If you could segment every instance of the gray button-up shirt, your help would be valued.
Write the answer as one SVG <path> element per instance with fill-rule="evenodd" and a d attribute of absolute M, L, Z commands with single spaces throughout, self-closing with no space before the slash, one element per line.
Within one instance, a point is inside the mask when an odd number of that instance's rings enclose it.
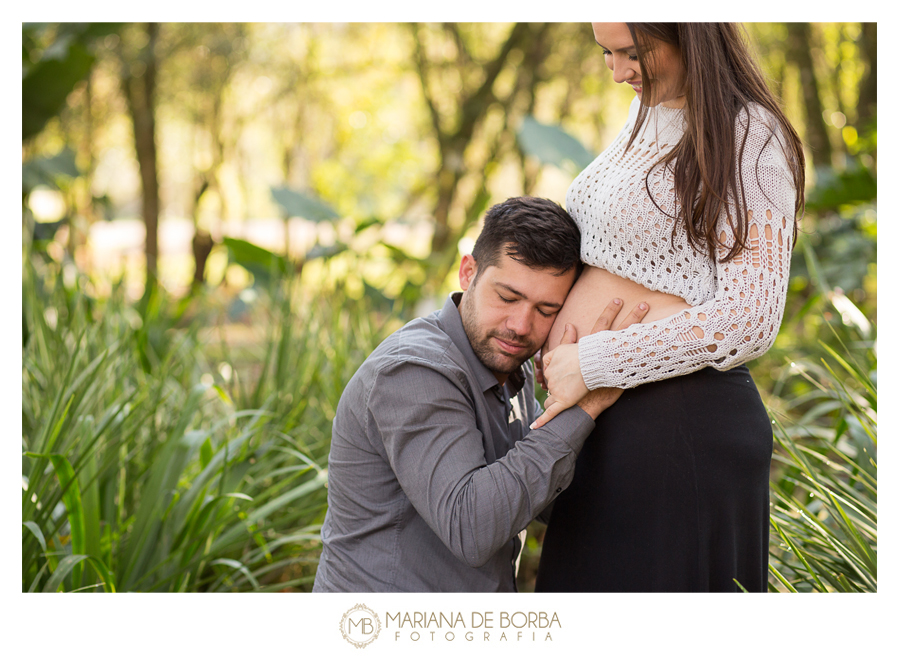
<path fill-rule="evenodd" d="M 539 412 L 530 362 L 509 377 L 503 387 L 474 354 L 457 309 L 460 293 L 453 294 L 441 310 L 411 322 L 387 338 L 367 359 L 344 389 L 334 421 L 328 473 L 328 508 L 322 530 L 323 548 L 313 592 L 470 591 L 515 591 L 515 564 L 522 545 L 517 536 L 572 480 L 576 456 L 594 425 L 593 419 L 577 405 L 563 412 L 539 430 L 527 431 Z"/>

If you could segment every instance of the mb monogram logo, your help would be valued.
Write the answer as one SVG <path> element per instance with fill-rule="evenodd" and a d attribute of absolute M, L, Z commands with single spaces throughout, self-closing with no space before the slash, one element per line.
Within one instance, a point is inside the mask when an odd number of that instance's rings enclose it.
<path fill-rule="evenodd" d="M 340 629 L 344 639 L 358 648 L 364 648 L 376 639 L 381 629 L 381 621 L 376 613 L 363 604 L 357 604 L 343 615 L 340 624 Z"/>

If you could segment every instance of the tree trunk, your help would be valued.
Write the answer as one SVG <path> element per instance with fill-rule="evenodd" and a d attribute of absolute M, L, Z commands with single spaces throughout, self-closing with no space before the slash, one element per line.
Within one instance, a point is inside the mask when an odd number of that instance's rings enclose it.
<path fill-rule="evenodd" d="M 205 264 L 214 245 L 214 241 L 210 233 L 199 226 L 200 201 L 209 187 L 209 179 L 208 172 L 202 172 L 197 179 L 197 185 L 193 200 L 192 218 L 194 229 L 194 235 L 192 239 L 192 251 L 195 263 L 192 291 L 199 289 L 205 281 Z"/>
<path fill-rule="evenodd" d="M 145 27 L 148 39 L 146 44 L 139 53 L 138 62 L 144 66 L 133 67 L 123 60 L 123 85 L 134 127 L 135 146 L 139 165 L 142 188 L 142 214 L 146 229 L 145 251 L 148 282 L 157 277 L 158 263 L 159 181 L 158 182 L 155 118 L 155 102 L 157 62 L 154 50 L 158 37 L 159 25 L 155 23 L 148 23 Z"/>
<path fill-rule="evenodd" d="M 858 104 L 858 113 L 857 126 L 861 134 L 865 131 L 876 116 L 877 82 L 877 50 L 876 46 L 877 28 L 877 23 L 862 23 L 862 29 L 858 44 L 862 58 L 867 66 L 867 71 L 861 83 Z"/>
<path fill-rule="evenodd" d="M 450 213 L 457 195 L 459 183 L 466 172 L 465 152 L 475 132 L 493 102 L 497 100 L 493 90 L 494 83 L 506 64 L 512 50 L 521 47 L 528 39 L 531 29 L 526 23 L 516 23 L 495 58 L 481 65 L 484 76 L 479 87 L 467 93 L 463 90 L 451 131 L 446 128 L 438 112 L 429 81 L 429 73 L 432 67 L 425 55 L 418 26 L 411 26 L 415 45 L 415 62 L 425 100 L 430 112 L 439 147 L 440 157 L 437 179 L 437 199 L 434 209 L 435 232 L 432 240 L 431 253 L 441 262 L 443 253 L 453 245 L 459 236 L 450 221 Z M 455 35 L 458 44 L 462 43 L 456 32 L 456 26 L 444 25 L 445 29 Z"/>
<path fill-rule="evenodd" d="M 823 109 L 820 99 L 818 82 L 810 51 L 812 40 L 812 31 L 809 23 L 787 23 L 788 39 L 787 57 L 799 70 L 806 120 L 806 140 L 812 153 L 812 159 L 815 166 L 832 166 L 832 150 L 823 116 Z"/>

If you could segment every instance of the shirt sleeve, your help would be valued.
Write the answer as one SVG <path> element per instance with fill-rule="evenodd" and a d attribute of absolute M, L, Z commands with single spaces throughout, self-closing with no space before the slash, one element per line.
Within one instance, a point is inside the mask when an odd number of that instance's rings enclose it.
<path fill-rule="evenodd" d="M 408 360 L 384 367 L 376 376 L 368 404 L 367 434 L 379 436 L 401 488 L 420 516 L 457 558 L 472 567 L 481 567 L 571 482 L 576 457 L 595 421 L 579 407 L 570 408 L 539 429 L 531 431 L 504 456 L 491 464 L 486 464 L 482 431 L 477 427 L 473 394 L 454 373 L 429 362 Z"/>
<path fill-rule="evenodd" d="M 764 354 L 775 341 L 782 320 L 787 291 L 793 238 L 796 192 L 779 136 L 764 120 L 751 115 L 747 142 L 742 160 L 741 174 L 748 214 L 748 247 L 730 261 L 716 263 L 716 293 L 714 299 L 659 321 L 632 326 L 624 330 L 600 332 L 582 338 L 578 344 L 582 375 L 589 389 L 604 387 L 632 388 L 644 383 L 689 373 L 708 366 L 721 370 L 729 369 Z M 719 261 L 735 240 L 724 212 L 718 230 L 725 247 L 719 248 Z"/>
<path fill-rule="evenodd" d="M 551 516 L 555 501 L 555 498 L 550 501 L 548 505 L 541 510 L 533 519 L 547 525 Z M 545 410 L 542 405 L 538 402 L 536 398 L 532 397 L 532 418 L 536 418 L 543 414 Z"/>

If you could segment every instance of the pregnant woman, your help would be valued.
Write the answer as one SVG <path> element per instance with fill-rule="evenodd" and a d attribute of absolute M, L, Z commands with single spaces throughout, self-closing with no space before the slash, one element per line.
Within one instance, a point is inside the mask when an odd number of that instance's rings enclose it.
<path fill-rule="evenodd" d="M 610 146 L 575 179 L 567 194 L 567 209 L 581 229 L 584 272 L 573 288 L 551 332 L 542 366 L 551 397 L 540 425 L 592 389 L 607 387 L 626 389 L 618 402 L 601 415 L 579 458 L 573 484 L 556 500 L 543 546 L 536 587 L 537 591 L 766 591 L 768 545 L 768 478 L 772 447 L 771 425 L 745 363 L 762 354 L 774 343 L 783 315 L 796 222 L 803 207 L 804 157 L 800 140 L 767 86 L 736 25 L 717 23 L 594 23 L 593 32 L 616 82 L 629 84 L 636 92 L 626 125 Z M 610 297 L 622 298 L 625 309 L 645 300 L 651 309 L 641 325 L 588 335 L 594 320 Z M 581 339 L 577 344 L 559 344 L 566 323 L 574 324 Z"/>

